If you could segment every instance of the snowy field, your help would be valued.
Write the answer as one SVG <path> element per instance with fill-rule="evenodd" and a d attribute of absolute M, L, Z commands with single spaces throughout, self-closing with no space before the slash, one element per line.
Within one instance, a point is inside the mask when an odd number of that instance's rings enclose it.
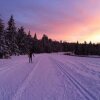
<path fill-rule="evenodd" d="M 38 54 L 40 55 L 35 55 L 35 57 L 33 59 L 33 63 L 28 63 L 28 59 L 27 56 L 19 56 L 13 57 L 10 59 L 6 59 L 0 60 L 0 100 L 100 100 L 100 58 L 95 58 L 77 57 L 64 55 L 58 54 Z"/>

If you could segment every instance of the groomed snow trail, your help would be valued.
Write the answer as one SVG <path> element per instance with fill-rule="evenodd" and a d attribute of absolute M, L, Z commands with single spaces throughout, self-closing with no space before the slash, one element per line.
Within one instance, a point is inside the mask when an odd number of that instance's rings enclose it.
<path fill-rule="evenodd" d="M 68 69 L 68 71 L 64 71 L 66 70 L 62 67 L 66 67 L 63 63 L 58 61 L 54 59 L 52 59 L 52 61 L 60 70 L 65 76 L 65 77 L 69 79 L 71 83 L 75 86 L 78 91 L 79 89 L 79 94 L 80 92 L 82 96 L 83 95 L 86 99 L 87 100 L 96 100 L 96 97 L 91 94 L 91 92 L 90 92 L 84 87 L 72 76 L 70 74 L 72 71 Z"/>
<path fill-rule="evenodd" d="M 92 58 L 80 57 L 68 56 L 57 54 L 39 54 L 34 57 L 33 58 L 33 63 L 28 63 L 28 57 L 26 56 L 17 56 L 7 60 L 6 59 L 0 60 L 0 100 L 100 100 L 100 59 L 98 58 Z"/>

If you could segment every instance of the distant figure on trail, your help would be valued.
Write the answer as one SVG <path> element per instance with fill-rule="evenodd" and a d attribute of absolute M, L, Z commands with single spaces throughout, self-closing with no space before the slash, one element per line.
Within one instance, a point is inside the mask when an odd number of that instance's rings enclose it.
<path fill-rule="evenodd" d="M 30 50 L 28 55 L 29 57 L 29 63 L 32 63 L 32 56 L 34 56 L 33 51 L 34 50 Z"/>

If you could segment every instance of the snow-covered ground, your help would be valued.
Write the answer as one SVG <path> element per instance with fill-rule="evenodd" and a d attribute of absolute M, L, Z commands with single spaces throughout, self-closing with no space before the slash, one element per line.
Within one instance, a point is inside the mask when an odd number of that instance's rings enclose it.
<path fill-rule="evenodd" d="M 38 54 L 40 55 L 36 55 L 33 59 L 33 63 L 28 63 L 28 57 L 26 56 L 19 56 L 13 57 L 10 59 L 6 59 L 0 60 L 0 100 L 100 100 L 100 58 L 92 58 L 80 57 L 70 56 L 58 54 Z"/>

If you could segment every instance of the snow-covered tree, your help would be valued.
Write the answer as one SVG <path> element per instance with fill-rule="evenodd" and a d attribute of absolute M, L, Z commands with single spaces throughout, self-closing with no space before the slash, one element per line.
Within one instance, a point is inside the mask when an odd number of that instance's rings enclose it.
<path fill-rule="evenodd" d="M 17 40 L 17 44 L 19 48 L 20 54 L 26 54 L 26 48 L 27 50 L 26 45 L 26 39 L 27 35 L 26 35 L 23 27 L 21 27 L 18 29 Z"/>
<path fill-rule="evenodd" d="M 32 39 L 31 35 L 29 30 L 26 40 L 27 52 L 31 49 L 33 49 L 33 37 Z"/>
<path fill-rule="evenodd" d="M 7 44 L 8 42 L 6 40 L 6 34 L 4 28 L 4 24 L 1 18 L 0 21 L 0 58 L 5 58 L 9 56 L 9 51 L 10 53 L 9 48 Z"/>
<path fill-rule="evenodd" d="M 7 37 L 9 41 L 9 46 L 12 54 L 16 54 L 15 55 L 19 53 L 19 49 L 17 43 L 17 33 L 15 25 L 15 22 L 13 16 L 11 16 L 8 22 L 7 33 Z"/>
<path fill-rule="evenodd" d="M 44 52 L 48 52 L 47 53 L 51 52 L 50 49 L 51 51 L 50 42 L 48 36 L 44 34 L 42 38 L 42 45 L 43 43 Z"/>
<path fill-rule="evenodd" d="M 37 38 L 37 35 L 36 32 L 33 38 L 33 48 L 35 53 L 38 53 L 39 51 L 39 45 L 38 47 L 39 43 L 39 42 Z"/>

